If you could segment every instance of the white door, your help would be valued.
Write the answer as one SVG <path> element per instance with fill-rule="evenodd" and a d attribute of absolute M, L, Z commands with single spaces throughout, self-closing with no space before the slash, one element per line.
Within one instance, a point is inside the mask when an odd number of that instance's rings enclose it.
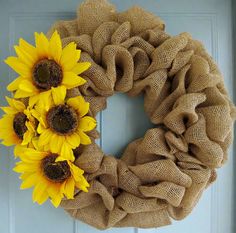
<path fill-rule="evenodd" d="M 166 31 L 174 35 L 184 31 L 190 32 L 194 38 L 203 41 L 208 51 L 218 63 L 225 78 L 225 82 L 231 96 L 233 96 L 232 36 L 231 1 L 226 0 L 112 0 L 119 10 L 124 10 L 135 4 L 155 13 L 166 21 Z M 23 191 L 18 190 L 20 182 L 16 174 L 12 172 L 14 161 L 11 151 L 1 145 L 0 152 L 0 233 L 79 233 L 83 232 L 92 233 L 99 231 L 81 222 L 72 220 L 62 209 L 56 209 L 48 203 L 40 206 L 31 202 L 31 190 Z M 46 31 L 53 22 L 60 19 L 71 19 L 75 17 L 76 7 L 82 1 L 74 0 L 0 0 L 0 72 L 1 76 L 0 93 L 0 105 L 6 104 L 3 96 L 7 95 L 6 86 L 15 76 L 2 61 L 13 52 L 13 46 L 21 36 L 32 43 L 34 31 Z M 234 200 L 233 193 L 233 155 L 232 148 L 229 152 L 229 160 L 226 166 L 219 170 L 217 182 L 212 185 L 203 195 L 199 203 L 191 215 L 181 222 L 173 222 L 173 225 L 157 229 L 135 229 L 131 228 L 121 229 L 111 229 L 105 232 L 148 233 L 226 233 L 233 233 L 234 218 L 233 213 Z M 150 125 L 148 120 L 143 111 L 143 98 L 130 99 L 123 95 L 117 95 L 110 98 L 108 104 L 108 109 L 104 111 L 100 123 L 100 129 L 102 133 L 102 147 L 106 153 L 119 155 L 128 143 L 132 140 L 143 135 Z M 131 121 L 132 116 L 138 116 L 135 121 Z M 117 136 L 110 136 L 115 131 Z"/>

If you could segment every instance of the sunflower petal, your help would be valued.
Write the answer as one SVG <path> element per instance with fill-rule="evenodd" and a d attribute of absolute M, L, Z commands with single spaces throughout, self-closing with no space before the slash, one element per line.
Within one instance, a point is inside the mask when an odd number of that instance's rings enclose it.
<path fill-rule="evenodd" d="M 23 80 L 19 85 L 19 89 L 26 92 L 37 94 L 39 92 L 38 90 L 32 82 L 28 80 Z"/>
<path fill-rule="evenodd" d="M 51 202 L 54 206 L 55 207 L 57 208 L 60 204 L 63 196 L 61 190 L 60 191 L 61 185 L 53 184 L 53 183 L 49 186 L 48 190 L 47 190 L 49 195 L 51 199 Z"/>
<path fill-rule="evenodd" d="M 65 194 L 68 199 L 73 199 L 74 197 L 75 182 L 73 178 L 74 177 L 70 177 L 66 182 L 65 184 L 64 191 Z"/>
<path fill-rule="evenodd" d="M 78 126 L 80 130 L 85 132 L 93 130 L 96 126 L 96 120 L 93 118 L 89 116 L 84 116 L 86 117 L 81 118 L 79 122 L 79 126 Z"/>
<path fill-rule="evenodd" d="M 65 137 L 63 136 L 55 135 L 55 133 L 52 137 L 50 144 L 50 146 L 51 152 L 56 153 L 58 153 L 59 152 L 61 147 L 62 147 L 63 142 L 65 139 Z"/>
<path fill-rule="evenodd" d="M 64 86 L 60 86 L 55 88 L 53 86 L 52 89 L 52 94 L 53 100 L 56 105 L 59 105 L 64 103 L 64 100 L 66 96 L 66 87 Z"/>
<path fill-rule="evenodd" d="M 14 108 L 19 111 L 24 111 L 25 107 L 26 108 L 24 103 L 20 101 L 10 98 L 6 96 L 7 97 L 5 97 L 9 105 L 13 108 Z"/>
<path fill-rule="evenodd" d="M 6 114 L 10 114 L 13 115 L 19 112 L 15 109 L 11 107 L 1 107 L 1 108 Z"/>
<path fill-rule="evenodd" d="M 76 186 L 77 188 L 85 192 L 89 192 L 88 191 L 87 187 L 78 182 L 77 181 Z"/>
<path fill-rule="evenodd" d="M 84 174 L 84 170 L 81 169 L 72 163 L 70 161 L 70 169 L 73 176 L 76 181 L 79 181 L 81 176 Z"/>
<path fill-rule="evenodd" d="M 64 141 L 61 148 L 60 154 L 61 155 L 57 157 L 56 161 L 59 161 L 68 160 L 73 162 L 75 159 L 73 152 L 70 145 L 65 141 Z"/>
<path fill-rule="evenodd" d="M 38 178 L 37 173 L 31 173 L 33 174 L 29 174 L 22 182 L 20 188 L 23 189 L 27 189 L 32 187 L 37 184 L 38 180 Z"/>
<path fill-rule="evenodd" d="M 60 63 L 62 66 L 64 71 L 70 71 L 77 63 L 77 62 L 80 58 L 81 51 L 76 49 L 76 44 L 73 42 L 71 42 L 63 49 L 61 58 Z"/>
<path fill-rule="evenodd" d="M 13 167 L 13 171 L 14 171 L 18 173 L 31 172 L 36 172 L 38 168 L 39 163 L 35 162 L 37 163 L 31 164 L 33 163 L 18 162 L 14 168 Z"/>
<path fill-rule="evenodd" d="M 64 136 L 59 136 L 55 134 L 52 134 L 50 141 L 49 140 L 50 146 L 50 151 L 53 153 L 57 153 L 60 149 L 61 148 L 57 146 L 59 145 L 57 144 L 59 140 L 61 143 L 61 137 L 62 137 Z"/>
<path fill-rule="evenodd" d="M 38 101 L 40 97 L 40 95 L 34 95 L 36 96 L 31 96 L 29 99 L 29 106 L 30 108 L 34 106 Z"/>
<path fill-rule="evenodd" d="M 29 54 L 19 46 L 14 46 L 15 51 L 19 58 L 19 60 L 29 67 L 31 68 L 33 67 L 35 62 L 36 62 L 36 59 L 32 59 L 34 58 L 30 55 L 32 54 Z"/>
<path fill-rule="evenodd" d="M 66 86 L 69 89 L 79 86 L 84 85 L 82 84 L 86 83 L 86 80 L 76 75 L 75 73 L 66 71 L 65 73 L 64 71 L 63 81 L 62 79 L 62 84 Z"/>
<path fill-rule="evenodd" d="M 49 53 L 52 59 L 53 59 L 57 62 L 58 62 L 59 64 L 60 60 L 62 53 L 62 45 L 60 36 L 56 30 L 52 35 L 49 42 Z"/>
<path fill-rule="evenodd" d="M 43 131 L 39 137 L 39 142 L 38 140 L 39 147 L 41 147 L 49 143 L 51 139 L 53 134 L 50 129 L 47 129 Z"/>
<path fill-rule="evenodd" d="M 70 98 L 67 100 L 67 104 L 78 111 L 79 112 L 79 116 L 82 117 L 86 115 L 88 113 L 90 104 L 84 100 L 85 99 L 81 96 L 77 96 L 77 97 Z"/>
<path fill-rule="evenodd" d="M 11 67 L 12 69 L 23 77 L 31 77 L 31 72 L 30 68 L 19 60 L 19 58 L 15 57 L 8 57 L 5 61 L 5 63 Z"/>
<path fill-rule="evenodd" d="M 46 201 L 45 198 L 45 192 L 47 193 L 46 191 L 47 187 L 47 183 L 42 181 L 38 183 L 35 187 L 33 191 L 33 193 L 32 197 L 33 201 L 39 203 L 37 204 L 41 204 Z"/>
<path fill-rule="evenodd" d="M 28 145 L 31 141 L 33 136 L 32 132 L 31 132 L 28 130 L 24 133 L 23 138 L 21 145 Z"/>
<path fill-rule="evenodd" d="M 72 72 L 73 72 L 78 75 L 89 69 L 89 68 L 91 65 L 91 63 L 89 62 L 80 62 L 78 63 L 73 67 Z"/>
<path fill-rule="evenodd" d="M 32 96 L 36 93 L 32 92 L 27 92 L 19 89 L 15 92 L 14 97 L 15 98 L 24 98 Z"/>
<path fill-rule="evenodd" d="M 50 90 L 43 92 L 40 93 L 39 103 L 39 107 L 41 105 L 45 111 L 48 111 L 49 109 L 53 104 L 52 99 L 52 94 L 51 96 L 52 91 Z"/>
<path fill-rule="evenodd" d="M 86 145 L 87 145 L 91 144 L 91 140 L 90 137 L 80 130 L 79 129 L 78 133 L 80 137 L 80 140 L 81 144 Z"/>
<path fill-rule="evenodd" d="M 70 146 L 74 149 L 80 145 L 80 137 L 76 132 L 68 136 L 66 136 L 67 143 L 71 145 Z"/>
<path fill-rule="evenodd" d="M 51 202 L 56 209 L 60 204 L 61 203 L 62 197 L 58 195 L 58 196 L 53 197 L 55 198 L 51 198 Z"/>
<path fill-rule="evenodd" d="M 28 43 L 28 42 L 21 38 L 19 40 L 19 47 L 24 51 L 31 56 L 33 60 L 36 60 L 37 58 L 36 48 L 32 45 Z"/>
<path fill-rule="evenodd" d="M 42 58 L 46 57 L 47 58 L 48 56 L 49 42 L 45 35 L 42 33 L 38 34 L 40 33 L 35 32 L 35 42 L 38 56 L 40 57 L 38 58 Z"/>
<path fill-rule="evenodd" d="M 21 77 L 16 78 L 14 81 L 13 81 L 7 86 L 7 90 L 11 92 L 17 90 L 19 86 L 22 81 L 26 80 L 28 79 Z"/>

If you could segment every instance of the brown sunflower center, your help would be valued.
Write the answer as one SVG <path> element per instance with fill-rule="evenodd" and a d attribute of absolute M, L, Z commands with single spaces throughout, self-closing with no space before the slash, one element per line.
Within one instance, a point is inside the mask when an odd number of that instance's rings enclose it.
<path fill-rule="evenodd" d="M 42 160 L 42 167 L 44 175 L 50 180 L 54 182 L 58 182 L 59 183 L 63 182 L 71 176 L 70 168 L 67 162 L 68 161 L 63 161 L 55 162 L 55 161 L 58 156 L 57 154 L 50 154 Z"/>
<path fill-rule="evenodd" d="M 66 134 L 71 133 L 75 131 L 78 125 L 78 118 L 76 113 L 75 110 L 70 107 L 66 105 L 62 104 L 55 107 L 51 108 L 47 114 L 47 120 L 49 127 L 57 133 L 62 134 Z"/>
<path fill-rule="evenodd" d="M 63 76 L 61 67 L 53 60 L 45 59 L 43 59 L 36 63 L 33 70 L 33 81 L 35 85 L 38 89 L 47 90 L 48 90 L 52 87 L 56 87 L 60 85 L 62 81 L 62 78 Z"/>
<path fill-rule="evenodd" d="M 19 138 L 23 140 L 23 136 L 24 134 L 27 130 L 27 128 L 25 124 L 27 120 L 27 116 L 22 112 L 20 112 L 16 114 L 13 121 L 13 127 L 14 131 Z"/>

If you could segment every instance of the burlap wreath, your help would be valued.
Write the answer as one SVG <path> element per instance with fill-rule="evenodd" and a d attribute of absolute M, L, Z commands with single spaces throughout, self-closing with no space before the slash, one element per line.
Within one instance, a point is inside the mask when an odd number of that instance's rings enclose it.
<path fill-rule="evenodd" d="M 143 137 L 130 143 L 120 159 L 105 155 L 95 142 L 88 146 L 82 147 L 76 152 L 77 159 L 76 164 L 84 170 L 91 185 L 89 193 L 78 192 L 73 200 L 64 200 L 61 206 L 72 216 L 100 229 L 104 229 L 112 227 L 139 227 L 143 228 L 158 227 L 170 224 L 170 217 L 179 220 L 184 218 L 191 212 L 203 192 L 216 178 L 215 169 L 221 167 L 227 159 L 227 150 L 232 140 L 232 128 L 235 117 L 235 109 L 226 91 L 220 71 L 201 43 L 192 39 L 188 33 L 182 33 L 176 36 L 171 36 L 164 32 L 164 23 L 161 19 L 139 7 L 134 7 L 122 13 L 117 13 L 113 5 L 104 0 L 87 0 L 78 8 L 78 18 L 74 20 L 57 22 L 50 30 L 48 36 L 56 29 L 62 37 L 64 46 L 73 40 L 82 51 L 82 60 L 92 62 L 92 67 L 84 73 L 87 83 L 83 86 L 68 92 L 69 96 L 82 95 L 92 104 L 90 113 L 93 117 L 106 106 L 106 98 L 118 91 L 133 96 L 144 93 L 144 108 L 155 128 L 149 129 Z M 91 135 L 95 139 L 98 135 L 95 130 Z"/>

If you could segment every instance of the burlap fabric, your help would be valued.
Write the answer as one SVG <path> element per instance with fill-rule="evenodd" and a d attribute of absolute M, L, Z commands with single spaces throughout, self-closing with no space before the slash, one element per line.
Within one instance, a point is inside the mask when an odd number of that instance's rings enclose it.
<path fill-rule="evenodd" d="M 120 159 L 105 155 L 94 141 L 98 134 L 95 130 L 89 135 L 94 139 L 92 145 L 81 147 L 75 152 L 77 157 L 76 164 L 84 170 L 91 185 L 89 193 L 77 192 L 74 200 L 64 200 L 61 205 L 70 215 L 100 229 L 104 229 L 112 227 L 139 227 L 143 228 L 158 227 L 170 224 L 170 218 L 181 220 L 191 212 L 205 189 L 216 179 L 215 169 L 220 167 L 227 161 L 227 150 L 232 140 L 232 128 L 235 117 L 235 109 L 226 91 L 220 71 L 201 43 L 192 39 L 188 33 L 182 33 L 176 36 L 170 36 L 164 30 L 164 23 L 161 19 L 139 7 L 134 7 L 122 13 L 117 13 L 114 6 L 103 0 L 87 0 L 78 9 L 78 18 L 74 20 L 57 22 L 49 31 L 48 36 L 56 29 L 61 36 L 64 46 L 73 41 L 77 43 L 78 48 L 82 50 L 82 61 L 89 61 L 93 64 L 90 69 L 83 74 L 88 83 L 83 86 L 68 92 L 68 96 L 83 95 L 91 104 L 90 115 L 95 117 L 97 113 L 106 107 L 106 98 L 118 92 L 126 93 L 132 97 L 144 93 L 144 108 L 155 128 L 149 129 L 143 137 L 130 143 Z"/>

